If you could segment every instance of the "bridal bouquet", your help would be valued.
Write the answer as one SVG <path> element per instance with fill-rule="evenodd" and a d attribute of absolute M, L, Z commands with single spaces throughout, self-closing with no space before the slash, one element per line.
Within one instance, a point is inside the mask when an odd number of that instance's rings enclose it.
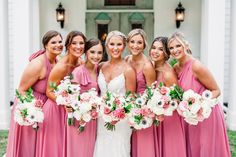
<path fill-rule="evenodd" d="M 192 125 L 197 125 L 197 124 L 210 116 L 212 110 L 211 108 L 215 106 L 218 102 L 219 101 L 215 98 L 216 99 L 212 99 L 212 93 L 208 90 L 205 91 L 200 95 L 191 90 L 192 89 L 185 91 L 183 95 L 183 100 L 180 102 L 177 110 L 180 115 L 184 117 L 184 120 L 188 123 Z"/>
<path fill-rule="evenodd" d="M 97 92 L 95 89 L 91 89 L 81 94 L 80 93 L 79 99 L 74 99 L 71 104 L 71 106 L 74 110 L 73 115 L 74 118 L 79 121 L 79 125 L 78 128 L 79 132 L 82 132 L 85 128 L 86 123 L 87 123 L 91 120 L 96 120 L 94 119 L 98 118 L 99 109 L 99 105 L 101 105 L 102 101 L 100 97 L 98 97 Z"/>
<path fill-rule="evenodd" d="M 50 86 L 54 88 L 54 92 L 56 97 L 56 101 L 57 105 L 63 105 L 69 107 L 71 107 L 72 102 L 79 99 L 80 93 L 80 85 L 78 84 L 72 84 L 71 82 L 72 76 L 65 76 L 63 80 L 61 80 L 59 85 L 58 86 L 54 83 L 50 83 Z M 73 112 L 70 112 L 69 111 L 67 121 L 68 119 L 68 125 L 73 125 Z"/>
<path fill-rule="evenodd" d="M 179 87 L 175 85 L 168 87 L 164 86 L 162 82 L 160 82 L 160 84 L 156 87 L 155 88 L 155 84 L 148 88 L 147 89 L 145 92 L 145 95 L 146 93 L 148 99 L 147 103 L 147 107 L 156 115 L 159 116 L 172 116 L 174 111 L 177 109 L 178 104 L 178 100 L 182 99 L 181 98 L 181 91 Z"/>
<path fill-rule="evenodd" d="M 105 92 L 107 93 L 103 96 L 103 102 L 100 107 L 100 111 L 101 115 L 105 122 L 105 126 L 107 129 L 112 131 L 115 130 L 115 124 L 121 120 L 125 118 L 130 111 L 132 107 L 132 104 L 127 102 L 126 99 L 130 99 L 129 96 L 125 95 L 120 95 L 113 93 L 109 92 Z M 130 94 L 129 92 L 128 95 Z"/>
<path fill-rule="evenodd" d="M 36 100 L 33 95 L 33 91 L 30 87 L 29 91 L 28 89 L 25 96 L 22 96 L 16 89 L 16 96 L 18 99 L 18 103 L 15 108 L 14 113 L 14 119 L 19 125 L 26 126 L 32 126 L 36 131 L 38 128 L 38 124 L 36 123 L 43 122 L 44 116 L 43 112 L 41 107 L 42 107 L 43 104 L 41 100 Z"/>

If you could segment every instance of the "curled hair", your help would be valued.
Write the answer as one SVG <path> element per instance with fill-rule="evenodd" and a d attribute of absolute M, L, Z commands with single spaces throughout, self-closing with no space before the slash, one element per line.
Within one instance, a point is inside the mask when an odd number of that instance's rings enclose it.
<path fill-rule="evenodd" d="M 87 40 L 85 36 L 82 32 L 78 31 L 71 31 L 67 36 L 65 43 L 66 50 L 68 50 L 68 48 L 71 44 L 73 40 L 73 38 L 77 36 L 81 36 L 83 39 L 85 43 L 86 41 Z"/>
<path fill-rule="evenodd" d="M 168 46 L 169 48 L 169 44 L 174 40 L 176 40 L 180 42 L 180 43 L 183 47 L 187 47 L 186 51 L 188 54 L 192 54 L 192 51 L 191 50 L 188 42 L 185 38 L 183 33 L 179 32 L 176 32 L 173 34 L 172 35 L 168 40 Z"/>
<path fill-rule="evenodd" d="M 168 44 L 167 46 L 168 42 L 168 38 L 166 37 L 156 37 L 153 41 L 151 45 L 151 49 L 150 47 L 149 52 L 150 52 L 153 45 L 153 44 L 157 41 L 161 43 L 162 43 L 163 47 L 164 55 L 165 55 L 165 59 L 168 60 L 170 56 L 170 52 L 168 48 Z"/>
<path fill-rule="evenodd" d="M 97 39 L 94 38 L 90 39 L 86 42 L 85 47 L 85 51 L 84 49 L 85 53 L 90 49 L 90 48 L 99 44 L 103 45 L 102 44 L 101 41 L 98 39 Z M 102 45 L 102 47 L 103 47 L 103 46 Z"/>
<path fill-rule="evenodd" d="M 116 30 L 114 31 L 109 32 L 106 38 L 106 39 L 105 43 L 106 47 L 112 37 L 116 36 L 121 38 L 123 40 L 123 44 L 126 45 L 126 36 L 121 32 Z"/>
<path fill-rule="evenodd" d="M 142 39 L 143 37 L 144 45 L 144 49 L 148 46 L 147 42 L 147 38 L 146 34 L 143 29 L 134 29 L 130 31 L 127 37 L 127 42 L 129 42 L 133 36 L 140 35 L 141 35 Z"/>
<path fill-rule="evenodd" d="M 42 40 L 43 47 L 46 49 L 46 46 L 50 40 L 54 37 L 58 36 L 58 35 L 62 38 L 61 34 L 58 32 L 53 30 L 49 30 L 51 31 L 46 32 L 43 37 Z"/>

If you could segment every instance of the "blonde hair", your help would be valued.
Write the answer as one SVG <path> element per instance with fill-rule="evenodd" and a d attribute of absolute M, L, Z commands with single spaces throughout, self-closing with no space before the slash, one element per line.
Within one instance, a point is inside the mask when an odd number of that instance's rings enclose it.
<path fill-rule="evenodd" d="M 134 29 L 130 31 L 127 38 L 127 42 L 129 42 L 132 37 L 137 35 L 141 35 L 143 39 L 144 43 L 144 49 L 148 46 L 147 42 L 147 38 L 146 34 L 143 29 Z"/>
<path fill-rule="evenodd" d="M 106 38 L 106 39 L 105 43 L 106 47 L 112 37 L 116 36 L 119 37 L 123 40 L 124 45 L 126 45 L 126 36 L 121 32 L 116 30 L 114 31 L 109 32 Z"/>
<path fill-rule="evenodd" d="M 185 38 L 183 33 L 179 32 L 175 32 L 175 33 L 171 35 L 171 36 L 168 40 L 168 47 L 169 49 L 169 44 L 174 40 L 175 40 L 179 41 L 182 46 L 186 48 L 186 52 L 189 54 L 193 54 L 192 53 L 190 49 L 190 46 L 188 42 Z"/>

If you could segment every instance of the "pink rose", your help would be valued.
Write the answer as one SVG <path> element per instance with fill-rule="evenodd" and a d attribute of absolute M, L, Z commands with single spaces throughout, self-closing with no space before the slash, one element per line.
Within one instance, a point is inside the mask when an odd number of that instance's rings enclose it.
<path fill-rule="evenodd" d="M 42 108 L 43 104 L 42 100 L 39 99 L 35 101 L 35 107 L 37 107 Z"/>
<path fill-rule="evenodd" d="M 92 110 L 91 113 L 92 119 L 96 119 L 98 116 L 98 114 L 96 110 Z"/>
<path fill-rule="evenodd" d="M 104 112 L 105 114 L 109 114 L 111 112 L 109 108 L 105 107 L 104 108 Z"/>
<path fill-rule="evenodd" d="M 167 92 L 168 91 L 166 87 L 162 86 L 164 87 L 161 87 L 160 92 L 162 95 L 165 95 Z"/>
<path fill-rule="evenodd" d="M 114 116 L 120 119 L 126 118 L 125 117 L 125 111 L 122 109 L 116 109 L 113 113 Z"/>

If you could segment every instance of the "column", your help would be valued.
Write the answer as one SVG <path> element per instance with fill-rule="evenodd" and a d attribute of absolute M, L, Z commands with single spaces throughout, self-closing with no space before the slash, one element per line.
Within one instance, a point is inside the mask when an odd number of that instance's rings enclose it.
<path fill-rule="evenodd" d="M 0 3 L 0 17 L 1 21 L 0 26 L 0 69 L 1 72 L 0 83 L 1 90 L 0 91 L 0 101 L 1 99 L 0 106 L 0 130 L 4 130 L 9 128 L 9 120 L 10 110 L 9 91 L 9 81 L 8 83 L 9 77 L 9 62 L 8 39 L 8 0 L 1 0 Z"/>
<path fill-rule="evenodd" d="M 31 11 L 30 1 L 32 0 L 14 1 L 16 0 L 12 1 L 12 21 L 11 25 L 12 29 L 12 34 L 11 38 L 12 42 L 10 46 L 11 48 L 11 53 L 13 54 L 12 61 L 13 67 L 12 65 L 13 70 L 13 74 L 14 78 L 13 83 L 13 88 L 18 88 L 21 77 L 22 74 L 25 68 L 28 63 L 28 58 L 29 56 L 32 52 L 31 46 L 32 46 L 31 36 L 32 32 L 31 26 L 33 21 L 31 21 L 31 14 L 30 9 Z"/>
<path fill-rule="evenodd" d="M 231 49 L 230 72 L 230 90 L 229 95 L 230 93 L 229 100 L 227 115 L 227 124 L 230 130 L 236 130 L 236 96 L 235 98 L 236 91 L 235 93 L 236 85 L 236 61 L 235 63 L 236 57 L 236 44 L 235 46 L 236 40 L 236 2 L 235 0 L 231 0 L 231 45 Z"/>
<path fill-rule="evenodd" d="M 219 86 L 221 90 L 222 91 L 223 91 L 224 83 L 224 50 L 225 28 L 225 1 L 219 0 L 203 0 L 202 3 L 202 13 L 201 34 L 201 49 L 200 58 L 202 62 L 206 65 L 213 75 Z M 223 92 L 221 92 L 220 101 L 223 102 Z"/>

